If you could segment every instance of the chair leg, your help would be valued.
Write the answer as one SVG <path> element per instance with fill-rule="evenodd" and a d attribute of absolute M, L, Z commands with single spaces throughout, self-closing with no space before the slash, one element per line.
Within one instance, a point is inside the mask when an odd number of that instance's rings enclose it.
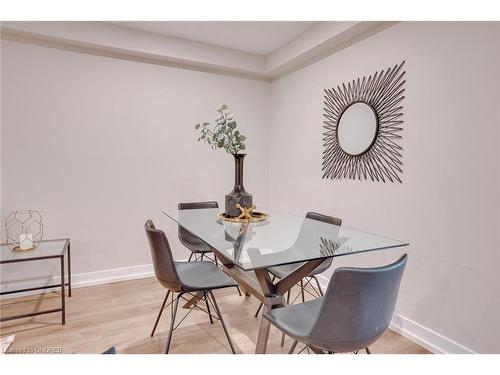
<path fill-rule="evenodd" d="M 239 286 L 236 286 L 236 288 L 238 292 L 239 296 L 242 296 L 241 290 L 240 290 Z"/>
<path fill-rule="evenodd" d="M 288 353 L 289 354 L 293 354 L 294 351 L 298 343 L 298 342 L 299 341 L 295 340 L 292 345 Z"/>
<path fill-rule="evenodd" d="M 201 257 L 201 259 L 199 260 L 203 261 L 204 254 L 202 252 Z"/>
<path fill-rule="evenodd" d="M 236 354 L 234 347 L 228 332 L 224 321 L 215 298 L 212 292 L 212 291 L 209 290 L 208 292 L 214 304 L 215 309 L 220 321 L 228 341 L 232 352 L 234 354 Z"/>
<path fill-rule="evenodd" d="M 254 315 L 254 316 L 256 319 L 260 311 L 263 306 L 263 303 L 261 302 L 255 314 Z"/>
<path fill-rule="evenodd" d="M 367 347 L 366 346 L 365 350 L 367 354 L 371 354 L 371 352 L 369 348 Z"/>
<path fill-rule="evenodd" d="M 309 350 L 310 348 L 312 352 L 316 354 L 324 354 L 326 353 L 322 350 L 314 346 L 310 345 L 309 346 Z"/>
<path fill-rule="evenodd" d="M 168 354 L 169 352 L 170 345 L 174 328 L 175 320 L 178 307 L 180 298 L 184 294 L 180 292 L 176 298 L 175 303 L 173 309 L 172 317 L 169 332 L 165 349 L 165 354 Z"/>
<path fill-rule="evenodd" d="M 170 292 L 170 290 L 168 290 L 161 307 L 159 312 L 155 323 L 151 333 L 149 337 L 153 337 L 159 321 L 165 306 L 169 296 Z"/>
<path fill-rule="evenodd" d="M 191 262 L 192 256 L 193 258 L 194 253 L 191 253 L 191 254 L 188 259 L 188 262 Z"/>
<path fill-rule="evenodd" d="M 284 347 L 285 338 L 285 334 L 286 333 L 282 332 L 281 339 L 281 347 Z M 290 301 L 290 295 L 291 291 L 289 290 L 287 294 L 287 305 L 289 305 Z"/>
<path fill-rule="evenodd" d="M 316 276 L 312 276 L 316 283 L 320 294 L 322 296 L 324 295 L 320 284 Z"/>
<path fill-rule="evenodd" d="M 209 302 L 207 298 L 207 294 L 208 293 L 204 292 L 204 296 L 205 300 L 208 313 L 211 325 L 212 323 L 213 325 L 213 320 L 210 309 Z"/>
<path fill-rule="evenodd" d="M 305 301 L 304 287 L 303 280 L 300 280 L 301 295 L 302 301 L 302 302 L 306 302 Z"/>

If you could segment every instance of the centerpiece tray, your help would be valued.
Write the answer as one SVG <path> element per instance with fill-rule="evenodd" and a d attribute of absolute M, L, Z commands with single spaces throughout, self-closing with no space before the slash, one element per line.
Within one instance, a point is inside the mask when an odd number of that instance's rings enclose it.
<path fill-rule="evenodd" d="M 237 223 L 241 223 L 258 222 L 266 220 L 268 217 L 268 213 L 256 212 L 255 211 L 251 213 L 251 218 L 246 217 L 242 218 L 236 217 L 232 217 L 227 215 L 223 212 L 218 214 L 220 220 L 230 222 Z"/>

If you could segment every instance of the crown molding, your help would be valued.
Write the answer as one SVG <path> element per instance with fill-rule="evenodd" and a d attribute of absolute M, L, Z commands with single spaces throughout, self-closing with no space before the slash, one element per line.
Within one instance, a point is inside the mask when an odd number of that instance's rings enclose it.
<path fill-rule="evenodd" d="M 0 29 L 2 39 L 22 43 L 93 55 L 217 74 L 268 82 L 278 79 L 377 33 L 395 24 L 397 22 L 318 22 L 290 42 L 268 55 L 264 56 L 168 36 L 142 31 L 104 22 L 73 22 L 60 21 L 56 22 L 3 22 Z"/>
<path fill-rule="evenodd" d="M 290 74 L 369 37 L 398 23 L 399 22 L 337 22 L 333 23 L 319 23 L 313 26 L 284 46 L 271 54 L 268 57 L 266 74 L 274 80 Z"/>

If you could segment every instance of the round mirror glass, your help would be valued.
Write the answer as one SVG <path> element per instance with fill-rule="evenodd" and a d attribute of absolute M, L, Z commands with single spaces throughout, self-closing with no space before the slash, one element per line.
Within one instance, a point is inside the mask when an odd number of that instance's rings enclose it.
<path fill-rule="evenodd" d="M 377 116 L 371 106 L 362 102 L 356 102 L 348 107 L 341 116 L 338 123 L 337 130 L 338 142 L 343 151 L 351 155 L 359 155 L 367 151 L 371 146 L 377 134 L 378 124 Z"/>

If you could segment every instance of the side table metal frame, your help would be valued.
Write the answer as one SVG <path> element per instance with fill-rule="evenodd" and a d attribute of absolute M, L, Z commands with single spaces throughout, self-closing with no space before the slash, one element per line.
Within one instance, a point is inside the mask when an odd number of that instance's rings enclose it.
<path fill-rule="evenodd" d="M 0 295 L 4 295 L 39 290 L 60 287 L 61 289 L 61 307 L 56 309 L 45 310 L 5 317 L 0 317 L 0 322 L 34 316 L 58 312 L 61 312 L 61 323 L 65 325 L 65 299 L 66 295 L 65 290 L 65 286 L 68 286 L 68 297 L 71 297 L 71 259 L 70 240 L 68 237 L 60 255 L 40 256 L 29 258 L 12 259 L 0 261 L 0 265 L 12 263 L 35 261 L 39 260 L 56 259 L 60 259 L 60 282 L 61 283 L 36 287 L 13 290 L 12 291 L 0 292 Z M 66 283 L 65 272 L 65 254 L 67 254 L 67 268 L 68 280 Z"/>

